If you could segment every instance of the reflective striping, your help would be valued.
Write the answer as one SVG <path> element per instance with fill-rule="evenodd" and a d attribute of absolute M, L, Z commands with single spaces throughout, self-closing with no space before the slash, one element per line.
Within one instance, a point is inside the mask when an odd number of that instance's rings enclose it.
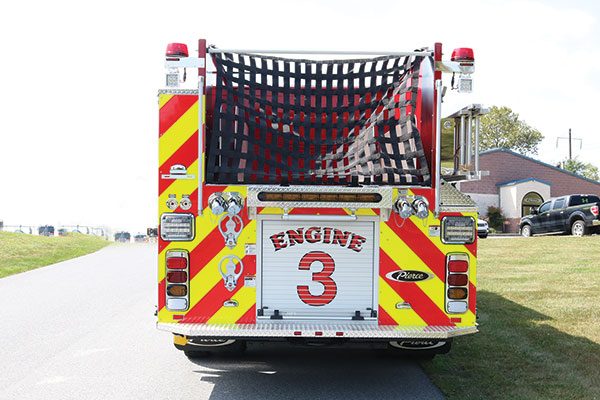
<path fill-rule="evenodd" d="M 198 135 L 196 131 L 159 167 L 159 195 L 165 192 L 174 181 L 167 179 L 160 179 L 162 174 L 169 174 L 171 166 L 178 164 L 184 165 L 188 170 L 188 174 L 192 174 L 196 176 L 196 172 L 192 172 L 192 164 L 197 161 Z M 196 188 L 198 183 L 194 182 Z M 190 180 L 191 181 L 195 181 L 198 179 Z"/>
<path fill-rule="evenodd" d="M 398 294 L 383 277 L 380 276 L 379 281 L 379 292 L 380 296 L 379 300 L 379 304 L 394 321 L 397 325 L 418 326 L 426 326 L 427 324 L 421 316 L 413 309 L 397 309 L 396 304 L 407 301 Z"/>
<path fill-rule="evenodd" d="M 429 325 L 454 325 L 442 308 L 437 305 L 422 288 L 423 284 L 419 282 L 389 282 L 390 287 L 397 293 L 407 302 L 411 305 L 412 309 Z M 383 251 L 381 251 L 380 260 L 380 274 L 385 277 L 388 273 L 401 268 Z"/>
<path fill-rule="evenodd" d="M 219 263 L 225 255 L 234 255 L 242 259 L 245 251 L 243 245 L 238 245 L 233 250 L 226 247 L 222 248 L 206 265 L 202 266 L 200 270 L 190 281 L 190 303 L 192 308 L 218 283 L 223 284 L 221 275 L 219 271 Z M 238 239 L 240 243 L 247 243 L 253 241 L 255 236 L 255 222 L 251 221 L 244 229 L 241 233 Z M 238 283 L 243 285 L 243 282 Z"/>
<path fill-rule="evenodd" d="M 235 322 L 238 324 L 252 324 L 256 323 L 256 304 L 254 303 L 255 299 L 256 298 L 252 299 L 253 304 L 251 304 L 251 307 Z"/>
<path fill-rule="evenodd" d="M 160 107 L 159 114 L 159 139 L 167 132 L 172 129 L 177 122 L 181 120 L 181 116 L 185 114 L 196 104 L 195 108 L 197 109 L 197 96 L 173 96 Z M 196 130 L 198 126 L 197 121 L 197 114 L 196 117 Z M 159 150 L 163 150 L 163 148 L 159 146 Z"/>
<path fill-rule="evenodd" d="M 163 107 L 166 103 L 172 99 L 174 95 L 168 94 L 159 94 L 158 98 L 159 108 L 159 109 Z"/>
<path fill-rule="evenodd" d="M 232 300 L 236 300 L 239 306 L 235 307 L 226 307 L 222 306 L 207 322 L 209 324 L 235 323 L 251 308 L 255 307 L 256 292 L 256 288 L 245 287 L 241 287 L 237 293 L 231 297 Z M 237 286 L 243 286 L 243 281 L 242 283 Z"/>
<path fill-rule="evenodd" d="M 167 159 L 171 157 L 181 146 L 184 143 L 198 130 L 198 106 L 196 102 L 159 138 L 159 165 L 163 165 Z"/>

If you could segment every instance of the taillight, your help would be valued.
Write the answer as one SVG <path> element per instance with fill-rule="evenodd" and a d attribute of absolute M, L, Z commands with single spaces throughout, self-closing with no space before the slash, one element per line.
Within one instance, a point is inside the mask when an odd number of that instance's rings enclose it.
<path fill-rule="evenodd" d="M 449 299 L 457 299 L 461 300 L 467 298 L 467 289 L 463 288 L 449 288 L 447 294 Z"/>
<path fill-rule="evenodd" d="M 599 206 L 595 205 L 591 207 L 590 210 L 593 215 L 598 216 L 600 213 Z"/>
<path fill-rule="evenodd" d="M 187 280 L 187 273 L 183 271 L 171 271 L 167 272 L 167 282 L 172 283 L 185 283 Z"/>
<path fill-rule="evenodd" d="M 167 258 L 167 268 L 170 269 L 183 269 L 187 268 L 187 259 L 183 257 L 170 257 L 172 258 Z"/>
<path fill-rule="evenodd" d="M 447 313 L 460 314 L 468 312 L 469 278 L 469 256 L 465 253 L 453 253 L 447 255 L 446 262 L 446 309 Z"/>
<path fill-rule="evenodd" d="M 448 285 L 453 286 L 464 286 L 468 285 L 468 275 L 464 274 L 450 274 L 447 281 Z"/>
<path fill-rule="evenodd" d="M 463 273 L 467 272 L 468 268 L 468 262 L 467 260 L 457 259 L 449 259 L 448 262 L 448 271 L 454 273 Z"/>
<path fill-rule="evenodd" d="M 167 288 L 167 294 L 170 296 L 177 296 L 179 297 L 188 295 L 187 294 L 187 285 L 176 284 L 174 285 L 169 285 Z"/>
<path fill-rule="evenodd" d="M 169 250 L 166 254 L 165 264 L 166 268 L 166 308 L 171 311 L 184 311 L 188 309 L 189 305 L 189 284 L 188 280 L 189 268 L 189 253 L 185 250 Z"/>

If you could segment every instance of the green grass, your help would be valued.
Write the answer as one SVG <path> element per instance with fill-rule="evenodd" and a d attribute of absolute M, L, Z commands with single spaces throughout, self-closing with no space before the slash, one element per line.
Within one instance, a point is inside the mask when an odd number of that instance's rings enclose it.
<path fill-rule="evenodd" d="M 109 242 L 100 237 L 78 234 L 72 234 L 65 237 L 48 237 L 6 232 L 0 232 L 0 278 L 80 256 L 96 251 L 108 245 Z"/>
<path fill-rule="evenodd" d="M 481 240 L 479 249 L 478 290 L 479 334 L 455 339 L 451 353 L 422 364 L 435 384 L 451 399 L 600 399 L 600 236 L 577 238 L 566 236 Z"/>

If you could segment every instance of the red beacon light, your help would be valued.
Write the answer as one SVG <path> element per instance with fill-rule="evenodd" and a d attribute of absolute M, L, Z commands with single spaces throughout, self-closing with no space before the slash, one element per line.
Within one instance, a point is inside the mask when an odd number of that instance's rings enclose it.
<path fill-rule="evenodd" d="M 167 87 L 179 87 L 180 82 L 179 69 L 176 65 L 169 65 L 169 63 L 173 64 L 179 62 L 181 58 L 187 58 L 189 55 L 188 49 L 186 44 L 180 43 L 169 43 L 167 46 L 165 55 L 166 55 L 167 66 L 166 71 L 166 83 Z M 186 79 L 186 71 L 184 67 L 183 72 L 183 83 Z"/>
<path fill-rule="evenodd" d="M 474 62 L 474 53 L 472 48 L 457 48 L 453 50 L 451 57 L 451 61 L 462 62 Z"/>
<path fill-rule="evenodd" d="M 472 91 L 473 81 L 471 76 L 474 72 L 474 53 L 472 48 L 463 47 L 454 49 L 451 56 L 451 62 L 456 64 L 452 70 L 453 74 L 452 83 L 451 85 L 453 89 L 457 89 L 461 93 L 471 93 Z M 457 86 L 454 88 L 454 72 L 458 73 L 458 79 Z"/>
<path fill-rule="evenodd" d="M 180 43 L 169 43 L 167 46 L 166 51 L 166 55 L 167 59 L 173 58 L 177 59 L 179 58 L 188 57 L 189 55 L 188 49 L 186 44 Z"/>

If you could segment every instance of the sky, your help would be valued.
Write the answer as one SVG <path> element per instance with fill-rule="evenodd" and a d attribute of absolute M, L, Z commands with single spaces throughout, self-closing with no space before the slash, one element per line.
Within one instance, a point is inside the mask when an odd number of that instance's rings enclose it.
<path fill-rule="evenodd" d="M 49 224 L 105 226 L 139 232 L 157 224 L 157 90 L 164 85 L 164 51 L 168 42 L 187 43 L 193 56 L 199 37 L 221 48 L 407 51 L 442 41 L 447 57 L 454 47 L 473 47 L 476 59 L 473 94 L 447 94 L 443 111 L 444 116 L 472 102 L 509 107 L 544 135 L 537 158 L 553 164 L 567 157 L 569 145 L 562 139 L 571 127 L 574 138 L 582 138 L 582 148 L 574 141 L 573 155 L 600 167 L 600 110 L 600 6 L 593 1 L 362 1 L 358 0 L 330 1 L 151 1 L 19 1 L 4 3 L 0 17 L 0 140 L 0 218 L 7 225 Z"/>

